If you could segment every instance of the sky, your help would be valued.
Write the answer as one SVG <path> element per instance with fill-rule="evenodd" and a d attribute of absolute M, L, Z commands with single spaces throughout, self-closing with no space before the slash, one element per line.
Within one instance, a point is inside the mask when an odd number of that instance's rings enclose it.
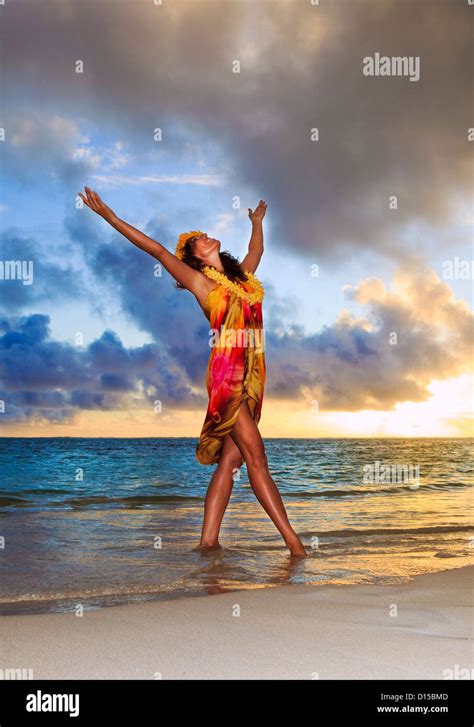
<path fill-rule="evenodd" d="M 266 200 L 265 251 L 256 275 L 263 282 L 267 376 L 260 429 L 264 437 L 351 437 L 472 436 L 473 376 L 472 250 L 473 232 L 472 6 L 465 0 L 286 0 L 80 0 L 49 0 L 45 3 L 17 0 L 0 7 L 2 25 L 0 227 L 0 436 L 199 436 L 206 410 L 205 372 L 209 353 L 208 322 L 190 292 L 176 289 L 169 274 L 81 203 L 78 193 L 86 184 L 96 190 L 117 215 L 174 251 L 180 232 L 198 229 L 220 239 L 222 247 L 242 260 L 251 234 L 248 208 Z M 419 59 L 419 78 L 388 62 L 383 73 L 366 75 L 364 59 L 378 57 Z M 19 262 L 13 279 L 8 279 L 6 261 Z"/>

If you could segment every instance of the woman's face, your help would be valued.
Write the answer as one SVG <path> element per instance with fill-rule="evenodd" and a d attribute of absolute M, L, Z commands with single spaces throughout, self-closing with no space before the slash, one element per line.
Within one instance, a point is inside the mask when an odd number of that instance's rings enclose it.
<path fill-rule="evenodd" d="M 195 240 L 193 250 L 194 255 L 202 260 L 206 262 L 209 258 L 215 251 L 219 251 L 221 243 L 217 239 L 208 237 L 207 233 L 204 233 Z"/>

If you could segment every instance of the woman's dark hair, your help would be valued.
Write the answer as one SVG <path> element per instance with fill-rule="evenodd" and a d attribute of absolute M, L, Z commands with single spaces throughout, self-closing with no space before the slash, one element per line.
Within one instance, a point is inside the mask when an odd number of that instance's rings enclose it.
<path fill-rule="evenodd" d="M 234 282 L 248 280 L 240 266 L 238 259 L 233 256 L 228 252 L 219 252 L 219 256 L 226 276 Z M 201 272 L 207 264 L 193 254 L 193 246 L 198 236 L 193 236 L 188 239 L 183 249 L 183 255 L 182 260 L 191 267 Z M 185 286 L 178 282 L 174 286 L 180 289 L 185 289 Z M 215 267 L 211 265 L 210 268 Z"/>

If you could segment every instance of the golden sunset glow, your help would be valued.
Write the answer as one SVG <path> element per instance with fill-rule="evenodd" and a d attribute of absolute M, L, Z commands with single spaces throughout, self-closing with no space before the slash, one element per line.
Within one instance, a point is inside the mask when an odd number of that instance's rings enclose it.
<path fill-rule="evenodd" d="M 464 375 L 454 379 L 440 382 L 434 381 L 429 387 L 432 396 L 425 402 L 405 402 L 396 406 L 392 411 L 331 412 L 318 411 L 312 402 L 280 400 L 268 397 L 261 421 L 260 428 L 263 437 L 329 438 L 346 437 L 474 437 L 473 405 L 474 378 L 470 375 Z M 57 436 L 92 437 L 197 437 L 200 430 L 202 411 L 172 410 L 155 413 L 138 409 L 133 411 L 81 411 L 70 425 L 32 422 L 17 426 L 4 426 L 2 432 L 4 436 L 48 437 Z"/>

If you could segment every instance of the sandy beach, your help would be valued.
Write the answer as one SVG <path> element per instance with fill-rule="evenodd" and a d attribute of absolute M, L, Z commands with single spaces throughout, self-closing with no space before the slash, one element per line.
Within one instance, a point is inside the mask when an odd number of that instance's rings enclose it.
<path fill-rule="evenodd" d="M 417 576 L 410 582 L 392 585 L 294 586 L 234 592 L 220 595 L 127 605 L 85 612 L 81 618 L 73 613 L 3 616 L 0 620 L 1 668 L 31 669 L 33 679 L 427 679 L 465 678 L 473 669 L 473 565 L 446 571 Z"/>

